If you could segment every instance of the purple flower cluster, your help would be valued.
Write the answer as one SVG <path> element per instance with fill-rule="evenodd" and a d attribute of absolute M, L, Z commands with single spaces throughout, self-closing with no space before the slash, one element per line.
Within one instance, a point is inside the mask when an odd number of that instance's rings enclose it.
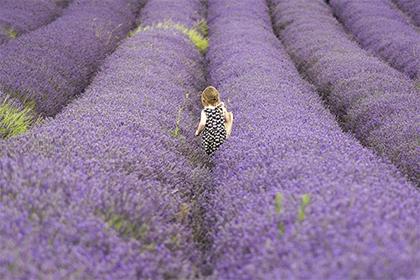
<path fill-rule="evenodd" d="M 206 223 L 213 242 L 208 260 L 214 265 L 216 278 L 221 279 L 394 279 L 412 279 L 419 275 L 420 248 L 419 244 L 420 232 L 415 218 L 420 210 L 420 199 L 413 185 L 406 181 L 393 165 L 385 162 L 347 133 L 343 133 L 333 115 L 324 107 L 320 97 L 300 76 L 280 42 L 273 33 L 268 7 L 265 0 L 210 0 L 208 14 L 210 44 L 207 58 L 209 62 L 209 81 L 219 89 L 225 102 L 235 114 L 235 124 L 231 136 L 216 153 L 212 173 L 214 184 L 208 191 Z"/>
<path fill-rule="evenodd" d="M 393 0 L 393 1 L 399 8 L 410 16 L 414 24 L 420 27 L 420 2 L 417 0 Z"/>
<path fill-rule="evenodd" d="M 91 84 L 80 97 L 72 102 L 53 119 L 48 118 L 42 125 L 34 128 L 26 134 L 0 143 L 0 258 L 0 279 L 32 278 L 47 279 L 184 279 L 194 274 L 195 268 L 192 262 L 197 257 L 190 223 L 194 214 L 195 188 L 202 188 L 210 183 L 208 159 L 193 134 L 200 110 L 197 92 L 205 85 L 203 57 L 186 35 L 179 31 L 155 29 L 137 33 L 126 40 L 107 58 Z M 192 5 L 203 10 L 199 0 L 179 0 L 180 7 L 164 9 L 165 0 L 149 0 L 140 17 L 142 23 L 152 19 L 164 21 L 170 13 L 176 18 L 178 12 L 184 16 L 184 24 L 191 26 L 195 23 L 196 13 L 186 14 L 182 7 Z M 162 9 L 150 9 L 152 5 Z"/>
<path fill-rule="evenodd" d="M 413 82 L 402 74 L 362 49 L 347 35 L 342 27 L 334 17 L 329 6 L 322 1 L 298 0 L 294 1 L 274 0 L 273 10 L 274 28 L 297 66 L 300 72 L 317 87 L 327 104 L 339 119 L 345 129 L 353 131 L 356 137 L 365 145 L 372 148 L 378 153 L 389 159 L 415 181 L 420 181 L 420 151 L 418 147 L 418 136 L 420 132 L 420 124 L 418 114 L 420 110 L 420 91 L 415 88 Z"/>
<path fill-rule="evenodd" d="M 386 60 L 390 65 L 414 79 L 420 79 L 420 37 L 418 31 L 406 20 L 402 14 L 391 2 L 391 0 L 370 0 L 366 1 L 354 0 L 331 0 L 330 4 L 336 16 L 357 39 L 363 48 L 371 51 Z"/>
<path fill-rule="evenodd" d="M 120 40 L 124 38 L 135 21 L 135 15 L 139 8 L 138 1 L 128 0 L 102 1 L 98 0 L 76 0 L 69 5 L 62 16 L 50 24 L 29 33 L 25 34 L 10 42 L 0 47 L 0 90 L 22 101 L 31 101 L 36 103 L 36 112 L 48 116 L 52 116 L 58 113 L 66 103 L 83 90 L 89 83 L 92 76 L 107 54 L 114 50 Z"/>
<path fill-rule="evenodd" d="M 20 35 L 40 27 L 49 23 L 61 14 L 62 8 L 53 0 L 0 0 L 0 44 L 4 43 L 11 39 L 15 38 Z"/>

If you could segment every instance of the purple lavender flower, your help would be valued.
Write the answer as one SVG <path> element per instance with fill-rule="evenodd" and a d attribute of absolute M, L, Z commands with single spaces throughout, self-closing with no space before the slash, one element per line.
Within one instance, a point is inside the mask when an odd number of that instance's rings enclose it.
<path fill-rule="evenodd" d="M 317 87 L 323 98 L 346 130 L 350 130 L 363 144 L 374 149 L 380 155 L 390 160 L 412 179 L 416 182 L 420 180 L 420 151 L 417 147 L 418 137 L 420 130 L 418 115 L 420 108 L 420 92 L 414 86 L 413 82 L 378 59 L 364 51 L 348 36 L 334 17 L 329 6 L 321 1 L 312 1 L 302 0 L 290 2 L 290 1 L 274 0 L 273 10 L 274 27 L 281 40 L 285 45 L 288 52 L 302 74 Z"/>
<path fill-rule="evenodd" d="M 352 0 L 331 0 L 330 4 L 336 16 L 357 39 L 363 47 L 386 60 L 392 66 L 414 79 L 420 79 L 420 36 L 414 27 L 407 22 L 395 6 L 393 6 L 390 0 L 372 0 L 368 1 Z"/>
<path fill-rule="evenodd" d="M 208 261 L 213 264 L 216 279 L 339 279 L 352 278 L 369 279 L 395 278 L 412 279 L 419 273 L 416 263 L 420 260 L 419 245 L 420 232 L 415 218 L 420 209 L 418 192 L 393 166 L 359 144 L 351 134 L 342 132 L 333 115 L 323 106 L 323 102 L 312 87 L 302 80 L 283 47 L 273 33 L 266 1 L 237 0 L 213 0 L 208 2 L 210 44 L 207 58 L 209 62 L 209 82 L 219 89 L 236 117 L 232 135 L 216 153 L 212 173 L 215 185 L 207 190 L 209 200 L 201 202 L 207 208 L 206 222 L 213 242 Z"/>
<path fill-rule="evenodd" d="M 416 0 L 393 0 L 397 6 L 411 17 L 413 22 L 419 27 L 420 27 L 420 3 Z"/>
<path fill-rule="evenodd" d="M 62 7 L 67 3 L 63 2 L 59 3 L 54 0 L 0 0 L 0 44 L 1 44 L 20 35 L 38 28 L 49 23 L 62 13 Z"/>
<path fill-rule="evenodd" d="M 151 29 L 146 32 L 137 32 L 123 42 L 115 52 L 109 56 L 86 91 L 71 103 L 53 119 L 49 118 L 26 134 L 0 143 L 0 263 L 0 278 L 81 278 L 104 279 L 190 279 L 195 273 L 196 268 L 193 262 L 199 254 L 194 248 L 191 220 L 195 213 L 194 197 L 199 189 L 210 184 L 208 159 L 193 134 L 200 108 L 197 92 L 205 86 L 203 58 L 199 51 L 186 35 L 176 30 Z M 160 9 L 152 9 L 148 7 L 162 0 L 149 0 L 144 9 L 149 12 L 141 16 L 141 23 L 151 18 L 159 20 Z M 182 6 L 192 4 L 202 9 L 199 1 L 184 0 L 178 11 L 185 16 Z M 191 26 L 195 24 L 195 14 L 191 13 L 190 18 L 184 17 L 184 24 Z M 177 128 L 178 134 L 171 133 Z"/>
<path fill-rule="evenodd" d="M 105 57 L 114 50 L 118 43 L 125 37 L 135 20 L 135 16 L 140 4 L 131 0 L 100 1 L 76 0 L 72 2 L 61 17 L 48 25 L 26 34 L 0 47 L 0 91 L 18 100 L 22 103 L 35 103 L 35 112 L 44 116 L 54 116 L 76 95 L 80 93 L 89 83 L 91 78 Z"/>

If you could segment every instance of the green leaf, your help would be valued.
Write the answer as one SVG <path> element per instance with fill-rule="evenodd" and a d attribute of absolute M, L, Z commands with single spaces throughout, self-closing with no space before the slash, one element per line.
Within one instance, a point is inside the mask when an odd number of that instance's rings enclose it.
<path fill-rule="evenodd" d="M 207 37 L 208 35 L 208 28 L 207 21 L 205 19 L 201 19 L 197 24 L 195 28 L 196 28 L 196 30 L 200 32 L 204 37 Z"/>
<path fill-rule="evenodd" d="M 6 35 L 10 38 L 14 39 L 16 38 L 18 34 L 16 30 L 15 31 L 12 27 L 8 27 L 4 30 L 6 31 Z"/>
<path fill-rule="evenodd" d="M 282 210 L 282 205 L 283 197 L 281 193 L 276 193 L 275 198 L 275 208 L 276 214 L 280 214 Z"/>
<path fill-rule="evenodd" d="M 280 235 L 283 235 L 285 232 L 285 227 L 283 223 L 279 222 L 277 226 L 279 231 Z"/>
<path fill-rule="evenodd" d="M 298 219 L 299 221 L 303 221 L 305 218 L 305 212 L 306 208 L 310 203 L 311 199 L 309 194 L 304 194 L 301 199 L 301 203 L 298 212 Z"/>
<path fill-rule="evenodd" d="M 308 205 L 309 205 L 310 201 L 310 194 L 304 194 L 302 197 L 302 206 L 305 207 Z"/>

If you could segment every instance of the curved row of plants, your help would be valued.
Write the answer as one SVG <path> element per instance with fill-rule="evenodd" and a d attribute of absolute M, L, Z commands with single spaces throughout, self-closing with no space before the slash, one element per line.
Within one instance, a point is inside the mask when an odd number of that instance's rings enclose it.
<path fill-rule="evenodd" d="M 141 2 L 130 0 L 101 1 L 79 0 L 69 5 L 63 15 L 53 22 L 32 32 L 23 35 L 7 44 L 0 46 L 0 137 L 10 137 L 26 131 L 39 116 L 54 116 L 73 98 L 82 92 L 89 83 L 93 75 L 106 56 L 110 54 L 133 26 Z"/>
<path fill-rule="evenodd" d="M 379 154 L 390 160 L 414 181 L 420 180 L 420 152 L 417 148 L 419 127 L 418 116 L 420 109 L 420 91 L 415 88 L 411 80 L 375 57 L 370 55 L 359 47 L 345 32 L 341 25 L 335 18 L 329 6 L 322 1 L 299 0 L 295 1 L 273 0 L 272 5 L 274 28 L 289 54 L 304 77 L 316 86 L 328 106 L 337 117 L 345 130 L 352 131 L 362 144 L 373 149 Z"/>
<path fill-rule="evenodd" d="M 43 0 L 0 0 L 0 45 L 23 34 L 36 29 L 52 21 L 62 13 L 62 9 L 67 3 L 67 1 Z"/>
<path fill-rule="evenodd" d="M 416 26 L 420 27 L 420 5 L 418 1 L 416 0 L 393 0 L 394 3 L 403 11 L 409 15 Z"/>
<path fill-rule="evenodd" d="M 350 0 L 330 0 L 330 4 L 336 16 L 355 37 L 362 47 L 372 52 L 385 60 L 396 69 L 414 79 L 420 79 L 420 37 L 418 31 L 404 17 L 398 9 L 392 4 L 391 0 L 374 0 L 370 1 Z"/>
<path fill-rule="evenodd" d="M 191 224 L 194 190 L 209 184 L 207 157 L 201 152 L 192 132 L 197 122 L 190 116 L 199 114 L 198 92 L 205 84 L 203 57 L 190 37 L 176 29 L 149 28 L 132 33 L 105 62 L 87 90 L 53 119 L 48 119 L 40 126 L 19 137 L 0 143 L 0 187 L 0 278 L 133 279 L 161 279 L 186 278 L 198 272 L 193 262 L 199 255 L 195 249 Z M 165 22 L 182 14 L 186 30 L 196 26 L 196 15 L 185 13 L 184 7 L 191 6 L 204 10 L 199 0 L 181 0 L 176 7 L 160 5 L 160 9 L 151 8 L 157 3 L 164 3 L 164 0 L 150 0 L 142 11 L 139 22 L 148 22 L 152 19 Z"/>
<path fill-rule="evenodd" d="M 334 117 L 323 105 L 322 101 L 312 87 L 302 80 L 283 47 L 273 32 L 267 3 L 263 0 L 209 0 L 208 15 L 210 45 L 207 57 L 209 64 L 209 82 L 219 88 L 235 115 L 234 133 L 215 155 L 212 175 L 214 182 L 213 187 L 207 190 L 206 223 L 213 245 L 209 251 L 209 261 L 214 267 L 215 277 L 219 279 L 301 279 L 358 278 L 362 279 L 383 278 L 413 278 L 416 272 L 416 261 L 419 257 L 415 216 L 420 211 L 418 192 L 392 165 L 384 162 L 350 135 L 342 132 Z"/>

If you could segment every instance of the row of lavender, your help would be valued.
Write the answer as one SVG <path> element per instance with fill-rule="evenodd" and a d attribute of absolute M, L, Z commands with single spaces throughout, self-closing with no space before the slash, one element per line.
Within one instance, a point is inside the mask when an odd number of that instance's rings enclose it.
<path fill-rule="evenodd" d="M 65 104 L 84 89 L 89 83 L 91 78 L 103 60 L 119 43 L 133 26 L 140 1 L 129 0 L 101 1 L 79 0 L 71 3 L 66 9 L 63 15 L 50 24 L 29 33 L 23 35 L 7 44 L 0 46 L 0 101 L 4 113 L 0 114 L 0 131 L 3 137 L 17 134 L 15 130 L 24 130 L 41 114 L 47 116 L 53 116 L 59 112 Z M 24 123 L 5 123 L 15 115 L 19 115 L 19 111 L 26 112 Z"/>
<path fill-rule="evenodd" d="M 67 3 L 67 1 L 43 0 L 0 0 L 0 45 L 25 33 L 40 27 L 52 21 L 61 14 L 63 8 Z"/>
<path fill-rule="evenodd" d="M 416 26 L 420 27 L 420 4 L 418 0 L 393 0 L 396 5 L 403 11 L 409 15 Z"/>
<path fill-rule="evenodd" d="M 208 191 L 207 212 L 207 226 L 213 242 L 209 257 L 219 279 L 394 279 L 414 279 L 420 272 L 416 264 L 420 259 L 419 232 L 415 218 L 420 209 L 418 191 L 400 175 L 393 165 L 384 162 L 369 150 L 363 147 L 349 134 L 343 133 L 334 118 L 323 105 L 317 93 L 302 80 L 281 44 L 273 33 L 268 7 L 265 0 L 210 0 L 208 15 L 210 47 L 208 53 L 210 82 L 219 88 L 235 113 L 235 134 L 223 145 L 215 156 L 215 166 L 212 172 L 215 183 Z"/>
<path fill-rule="evenodd" d="M 273 0 L 273 17 L 275 30 L 302 74 L 317 87 L 327 104 L 339 119 L 345 129 L 353 131 L 356 137 L 365 145 L 372 148 L 378 153 L 389 159 L 415 181 L 420 181 L 420 152 L 417 148 L 420 129 L 419 115 L 420 107 L 420 91 L 415 88 L 411 80 L 375 57 L 370 55 L 359 47 L 345 32 L 340 23 L 335 19 L 329 6 L 322 1 L 297 0 L 295 1 Z"/>
<path fill-rule="evenodd" d="M 363 47 L 371 51 L 381 57 L 398 70 L 406 74 L 413 79 L 420 79 L 420 38 L 418 30 L 410 23 L 390 0 L 371 0 L 367 1 L 353 0 L 331 0 L 330 4 L 335 14 L 346 27 L 357 39 Z"/>
<path fill-rule="evenodd" d="M 0 144 L 0 279 L 30 278 L 77 279 L 162 279 L 185 278 L 196 270 L 190 261 L 196 258 L 190 227 L 193 188 L 202 188 L 209 180 L 207 156 L 201 153 L 192 133 L 195 123 L 189 115 L 198 115 L 198 99 L 195 95 L 204 85 L 203 57 L 186 35 L 176 30 L 149 29 L 132 35 L 108 58 L 87 90 L 53 119 L 46 120 L 44 124 L 19 137 Z M 166 0 L 150 0 L 141 12 L 141 22 L 152 23 L 182 16 L 184 24 L 191 28 L 203 8 L 199 0 L 183 0 L 171 5 L 165 5 Z"/>

